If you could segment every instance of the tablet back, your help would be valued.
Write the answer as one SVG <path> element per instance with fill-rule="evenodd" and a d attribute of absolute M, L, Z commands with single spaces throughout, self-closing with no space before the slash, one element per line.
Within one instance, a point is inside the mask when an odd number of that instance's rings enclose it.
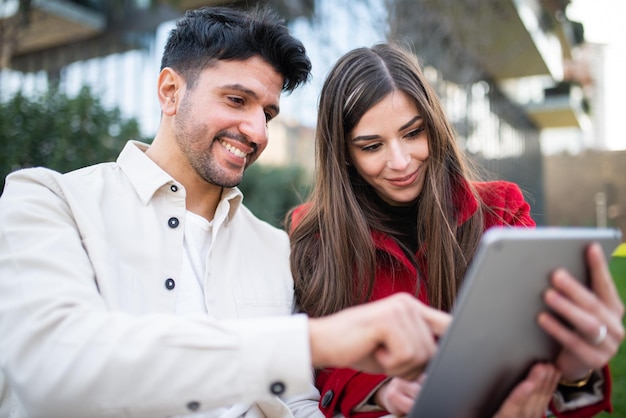
<path fill-rule="evenodd" d="M 527 374 L 531 366 L 536 362 L 553 360 L 560 348 L 537 324 L 536 319 L 539 312 L 546 309 L 541 297 L 548 284 L 550 272 L 560 266 L 566 267 L 576 277 L 588 281 L 584 255 L 585 248 L 592 241 L 600 242 L 608 259 L 620 242 L 620 230 L 589 228 L 505 228 L 491 228 L 484 234 L 475 256 L 468 270 L 453 311 L 454 320 L 440 342 L 438 353 L 426 368 L 427 377 L 409 418 L 481 418 L 493 416 L 509 393 Z"/>

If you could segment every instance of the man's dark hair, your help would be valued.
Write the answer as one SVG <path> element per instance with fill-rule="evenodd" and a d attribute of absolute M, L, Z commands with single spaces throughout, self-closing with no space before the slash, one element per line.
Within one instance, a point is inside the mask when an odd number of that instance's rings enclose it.
<path fill-rule="evenodd" d="M 244 60 L 259 55 L 284 76 L 283 91 L 290 92 L 308 80 L 311 69 L 311 63 L 301 42 L 291 35 L 283 20 L 268 9 L 259 7 L 246 11 L 225 7 L 205 7 L 187 11 L 183 17 L 177 21 L 176 28 L 170 32 L 163 54 L 161 69 L 169 67 L 180 73 L 191 88 L 200 72 L 220 60 Z"/>

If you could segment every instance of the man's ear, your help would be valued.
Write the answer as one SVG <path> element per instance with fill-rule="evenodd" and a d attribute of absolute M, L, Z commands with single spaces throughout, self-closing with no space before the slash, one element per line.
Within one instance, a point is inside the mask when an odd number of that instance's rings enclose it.
<path fill-rule="evenodd" d="M 177 110 L 179 98 L 179 92 L 183 83 L 183 79 L 176 71 L 169 67 L 165 67 L 160 73 L 158 79 L 158 96 L 162 112 L 166 115 L 171 116 L 175 115 Z"/>

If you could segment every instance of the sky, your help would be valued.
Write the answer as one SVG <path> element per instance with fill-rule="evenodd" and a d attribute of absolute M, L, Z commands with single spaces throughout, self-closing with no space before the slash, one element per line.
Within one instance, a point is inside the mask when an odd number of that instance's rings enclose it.
<path fill-rule="evenodd" d="M 606 64 L 605 82 L 607 86 L 605 107 L 606 111 L 606 121 L 607 145 L 610 150 L 626 150 L 626 133 L 622 125 L 624 116 L 624 102 L 626 98 L 626 26 L 623 21 L 626 14 L 626 0 L 573 0 L 567 10 L 568 17 L 572 20 L 581 22 L 584 26 L 585 38 L 588 42 L 605 44 L 606 58 Z"/>

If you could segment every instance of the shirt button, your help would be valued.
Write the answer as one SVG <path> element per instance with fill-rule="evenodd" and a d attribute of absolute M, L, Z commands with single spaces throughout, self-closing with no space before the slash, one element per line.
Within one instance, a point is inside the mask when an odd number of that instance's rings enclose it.
<path fill-rule="evenodd" d="M 166 278 L 165 285 L 166 289 L 171 290 L 175 288 L 175 282 L 172 278 L 168 278 L 167 280 Z"/>
<path fill-rule="evenodd" d="M 178 218 L 174 217 L 170 217 L 168 221 L 168 226 L 171 228 L 177 228 L 179 224 L 179 222 Z"/>
<path fill-rule="evenodd" d="M 322 398 L 321 402 L 321 406 L 324 408 L 325 408 L 329 407 L 331 403 L 334 396 L 334 392 L 332 390 L 328 390 L 324 395 Z"/>
<path fill-rule="evenodd" d="M 178 190 L 178 186 L 174 184 L 170 186 L 170 190 L 173 192 L 177 192 Z"/>
<path fill-rule="evenodd" d="M 270 386 L 270 390 L 272 394 L 276 395 L 280 395 L 284 393 L 285 391 L 285 386 L 283 382 L 278 381 L 273 383 Z"/>
<path fill-rule="evenodd" d="M 187 404 L 187 408 L 191 411 L 197 411 L 200 407 L 200 403 L 196 401 L 191 401 Z"/>

